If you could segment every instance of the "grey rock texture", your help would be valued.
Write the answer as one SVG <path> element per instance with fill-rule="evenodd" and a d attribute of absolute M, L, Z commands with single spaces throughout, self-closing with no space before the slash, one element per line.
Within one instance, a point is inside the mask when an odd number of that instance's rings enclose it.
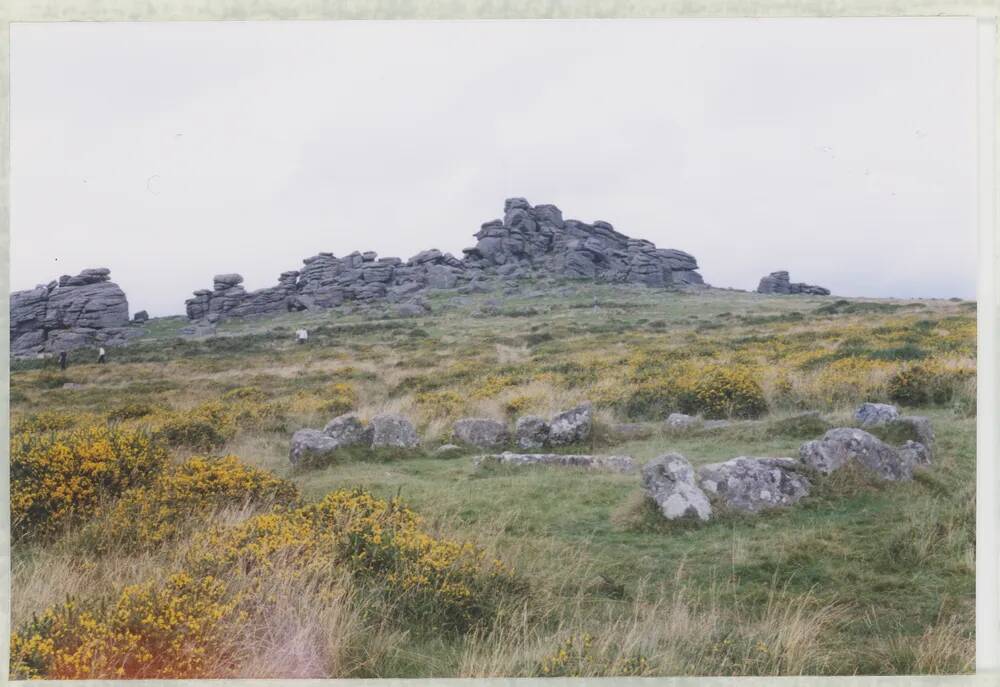
<path fill-rule="evenodd" d="M 546 443 L 548 439 L 549 429 L 549 424 L 542 417 L 530 415 L 518 419 L 515 426 L 515 431 L 518 447 L 525 450 L 537 449 L 543 447 Z"/>
<path fill-rule="evenodd" d="M 788 271 L 777 271 L 769 274 L 761 279 L 757 289 L 757 293 L 766 294 L 776 294 L 791 295 L 796 294 L 819 295 L 830 295 L 830 290 L 823 287 L 804 283 L 791 283 Z"/>
<path fill-rule="evenodd" d="M 728 506 L 736 510 L 753 513 L 770 508 L 790 506 L 809 493 L 811 485 L 801 470 L 801 463 L 789 458 L 760 458 L 738 457 L 727 461 L 703 466 L 697 470 L 698 483 L 706 493 L 717 495 Z"/>
<path fill-rule="evenodd" d="M 863 427 L 883 425 L 899 417 L 899 412 L 896 406 L 890 404 L 876 403 L 863 403 L 855 412 L 854 419 Z"/>
<path fill-rule="evenodd" d="M 305 466 L 331 460 L 342 446 L 341 442 L 320 430 L 312 429 L 300 429 L 294 433 L 291 442 L 289 454 L 289 459 L 293 466 Z"/>
<path fill-rule="evenodd" d="M 711 518 L 712 511 L 710 503 L 704 491 L 696 484 L 694 471 L 691 465 L 681 454 L 669 453 L 653 459 L 642 468 L 642 485 L 645 492 L 657 505 L 660 511 L 666 519 L 696 518 L 705 522 Z"/>
<path fill-rule="evenodd" d="M 399 415 L 383 414 L 373 418 L 370 424 L 372 431 L 372 447 L 414 448 L 420 445 L 420 441 L 415 428 L 409 420 Z"/>
<path fill-rule="evenodd" d="M 357 415 L 349 413 L 337 417 L 330 421 L 323 429 L 324 434 L 337 441 L 340 447 L 360 445 L 371 445 L 373 438 L 373 429 L 364 425 Z"/>
<path fill-rule="evenodd" d="M 373 252 L 355 252 L 340 258 L 326 252 L 304 259 L 302 269 L 281 273 L 277 285 L 248 293 L 242 286 L 243 278 L 238 274 L 215 275 L 212 289 L 197 290 L 186 302 L 187 316 L 194 321 L 217 317 L 249 317 L 296 310 L 334 308 L 353 302 L 367 303 L 385 301 L 399 304 L 398 313 L 403 316 L 418 316 L 428 311 L 416 297 L 430 289 L 454 289 L 461 293 L 491 292 L 529 277 L 550 276 L 636 284 L 659 288 L 703 286 L 695 257 L 680 250 L 658 248 L 648 241 L 629 238 L 602 220 L 589 224 L 576 220 L 564 220 L 561 211 L 553 205 L 532 205 L 522 198 L 512 198 L 505 201 L 503 218 L 484 223 L 475 235 L 477 245 L 463 250 L 461 258 L 433 249 L 424 250 L 405 261 L 398 258 L 380 258 Z"/>
<path fill-rule="evenodd" d="M 453 437 L 459 443 L 486 449 L 493 449 L 501 447 L 509 442 L 510 436 L 505 424 L 492 419 L 480 418 L 466 418 L 456 421 L 453 427 Z"/>
<path fill-rule="evenodd" d="M 46 352 L 57 352 L 85 346 L 102 345 L 121 345 L 142 331 L 129 327 L 128 303 L 125 294 L 118 285 L 110 281 L 110 270 L 106 268 L 85 269 L 77 276 L 65 275 L 56 280 L 29 290 L 15 292 L 10 295 L 10 328 L 11 352 L 14 357 L 28 356 Z"/>
<path fill-rule="evenodd" d="M 936 441 L 936 437 L 930 421 L 926 416 L 900 416 L 886 423 L 886 428 L 895 441 L 897 436 L 904 440 L 908 439 L 923 445 L 927 451 L 929 457 L 932 455 Z"/>
<path fill-rule="evenodd" d="M 806 465 L 822 473 L 827 474 L 839 469 L 851 462 L 855 462 L 873 471 L 886 480 L 898 481 L 912 479 L 913 468 L 925 459 L 929 462 L 929 455 L 926 448 L 921 445 L 918 450 L 912 441 L 900 451 L 864 430 L 853 428 L 836 428 L 828 431 L 821 439 L 808 442 L 800 446 L 800 460 Z"/>
<path fill-rule="evenodd" d="M 581 467 L 594 470 L 628 473 L 635 469 L 635 464 L 630 456 L 607 456 L 560 454 L 521 454 L 509 452 L 499 454 L 480 456 L 474 459 L 474 464 L 478 466 L 489 462 L 507 465 L 521 466 L 528 465 L 551 465 L 569 467 Z"/>
<path fill-rule="evenodd" d="M 592 428 L 593 413 L 591 404 L 588 402 L 554 416 L 550 423 L 548 435 L 548 444 L 554 446 L 563 446 L 583 442 L 589 438 Z"/>
<path fill-rule="evenodd" d="M 700 423 L 700 419 L 690 415 L 675 412 L 670 414 L 666 420 L 666 424 L 669 429 L 678 430 L 688 429 Z"/>
<path fill-rule="evenodd" d="M 134 313 L 132 320 L 134 322 L 140 323 L 148 321 L 149 317 L 148 312 L 144 310 Z"/>

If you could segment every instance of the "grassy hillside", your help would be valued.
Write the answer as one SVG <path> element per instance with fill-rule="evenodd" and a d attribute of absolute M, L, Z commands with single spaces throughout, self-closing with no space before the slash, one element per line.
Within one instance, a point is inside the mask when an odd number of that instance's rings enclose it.
<path fill-rule="evenodd" d="M 510 296 L 433 297 L 434 315 L 412 319 L 317 312 L 221 324 L 216 338 L 178 339 L 179 319 L 153 320 L 148 337 L 96 366 L 88 352 L 75 355 L 65 373 L 49 362 L 25 360 L 12 368 L 15 671 L 24 676 L 227 677 L 943 673 L 972 671 L 974 655 L 975 305 L 967 302 L 846 300 L 817 297 L 771 297 L 715 290 L 689 294 L 597 285 L 562 285 L 544 295 L 527 286 Z M 818 480 L 811 495 L 794 508 L 751 517 L 723 515 L 706 524 L 666 523 L 642 497 L 637 475 L 600 474 L 565 468 L 473 468 L 471 450 L 435 458 L 457 418 L 550 415 L 585 400 L 594 402 L 598 426 L 588 444 L 565 450 L 632 455 L 640 464 L 667 451 L 680 451 L 695 465 L 740 456 L 796 456 L 800 444 L 850 420 L 862 400 L 888 401 L 931 419 L 938 437 L 934 464 L 907 484 L 885 484 L 853 469 Z M 351 409 L 366 417 L 390 410 L 413 419 L 425 441 L 421 450 L 393 453 L 352 451 L 330 466 L 293 470 L 287 458 L 290 435 Z M 662 421 L 675 410 L 733 420 L 722 428 L 670 432 Z M 311 332 L 307 346 L 296 345 L 293 331 L 304 324 Z M 802 410 L 819 410 L 823 421 L 797 419 Z M 197 456 L 238 456 L 227 464 Z M 86 627 L 97 640 L 79 640 Z"/>

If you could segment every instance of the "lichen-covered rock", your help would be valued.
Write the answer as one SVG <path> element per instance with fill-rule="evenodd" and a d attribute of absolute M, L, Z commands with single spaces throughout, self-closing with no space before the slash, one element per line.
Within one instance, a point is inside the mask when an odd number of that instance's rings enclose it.
<path fill-rule="evenodd" d="M 365 426 L 357 415 L 352 413 L 347 413 L 331 420 L 323 429 L 323 433 L 337 441 L 341 447 L 360 445 L 371 445 L 373 437 L 373 429 Z"/>
<path fill-rule="evenodd" d="M 289 459 L 293 466 L 305 466 L 325 463 L 334 459 L 338 449 L 342 448 L 341 442 L 322 431 L 314 429 L 300 429 L 294 433 L 291 442 L 289 454 Z"/>
<path fill-rule="evenodd" d="M 501 447 L 508 443 L 510 438 L 509 433 L 505 424 L 495 420 L 486 418 L 464 418 L 455 422 L 453 428 L 453 435 L 455 440 L 460 443 L 486 449 L 497 448 Z"/>
<path fill-rule="evenodd" d="M 699 419 L 690 415 L 675 412 L 670 414 L 666 421 L 666 425 L 669 429 L 678 430 L 689 429 L 699 424 Z"/>
<path fill-rule="evenodd" d="M 822 473 L 827 474 L 839 469 L 851 462 L 855 462 L 873 471 L 884 479 L 894 481 L 911 479 L 918 455 L 913 449 L 903 453 L 869 433 L 857 428 L 836 428 L 828 431 L 821 439 L 808 442 L 800 447 L 800 460 L 806 465 Z"/>
<path fill-rule="evenodd" d="M 771 508 L 789 506 L 808 494 L 811 484 L 801 470 L 801 464 L 790 458 L 760 458 L 738 457 L 727 461 L 703 466 L 697 470 L 698 483 L 705 492 L 716 495 L 732 509 L 754 513 Z"/>
<path fill-rule="evenodd" d="M 694 471 L 691 465 L 681 454 L 669 453 L 655 458 L 642 468 L 642 485 L 647 495 L 654 501 L 665 518 L 669 520 L 684 518 L 696 518 L 703 521 L 709 520 L 712 513 L 711 505 L 704 491 L 696 484 Z"/>
<path fill-rule="evenodd" d="M 383 414 L 372 418 L 370 425 L 372 432 L 372 447 L 413 448 L 419 446 L 420 441 L 415 428 L 409 420 L 402 416 L 391 414 Z"/>
<path fill-rule="evenodd" d="M 865 402 L 855 412 L 854 419 L 863 427 L 883 425 L 899 417 L 899 412 L 896 406 L 889 404 Z"/>
<path fill-rule="evenodd" d="M 592 429 L 593 413 L 591 404 L 587 402 L 574 408 L 558 414 L 551 420 L 548 435 L 548 443 L 553 446 L 562 446 L 585 442 L 589 437 Z"/>
<path fill-rule="evenodd" d="M 564 454 L 522 454 L 510 452 L 499 454 L 480 456 L 474 459 L 474 465 L 478 466 L 487 463 L 493 463 L 516 466 L 537 465 L 550 465 L 568 467 L 580 467 L 594 470 L 627 473 L 635 469 L 635 464 L 630 456 L 615 455 L 607 456 Z"/>
<path fill-rule="evenodd" d="M 522 449 L 527 450 L 542 448 L 547 442 L 550 428 L 549 423 L 539 416 L 529 415 L 518 419 L 515 426 L 515 431 L 518 447 Z"/>

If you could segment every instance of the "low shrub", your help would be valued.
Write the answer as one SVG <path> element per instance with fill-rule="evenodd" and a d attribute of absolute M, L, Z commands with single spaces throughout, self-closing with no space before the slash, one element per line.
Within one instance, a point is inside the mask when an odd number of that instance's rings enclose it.
<path fill-rule="evenodd" d="M 327 389 L 328 399 L 323 402 L 320 410 L 333 416 L 342 415 L 355 409 L 358 402 L 358 394 L 352 385 L 342 382 L 338 382 L 330 385 Z"/>
<path fill-rule="evenodd" d="M 154 409 L 150 404 L 141 402 L 131 402 L 119 406 L 108 412 L 106 417 L 109 422 L 118 422 L 145 417 L 153 413 Z"/>
<path fill-rule="evenodd" d="M 155 547 L 174 539 L 184 527 L 189 527 L 214 511 L 227 507 L 254 507 L 289 506 L 298 501 L 298 491 L 294 484 L 271 473 L 242 463 L 237 457 L 208 458 L 196 456 L 163 471 L 151 484 L 130 489 L 108 511 L 106 516 L 94 522 L 94 532 L 102 546 L 114 545 L 132 549 Z"/>
<path fill-rule="evenodd" d="M 767 405 L 761 385 L 747 369 L 734 366 L 712 366 L 706 370 L 692 383 L 682 381 L 681 389 L 678 395 L 678 402 L 681 412 L 692 414 L 701 414 L 708 418 L 724 418 L 728 417 L 755 418 L 767 411 Z"/>
<path fill-rule="evenodd" d="M 890 400 L 903 405 L 916 406 L 949 404 L 966 383 L 975 376 L 974 371 L 962 368 L 949 368 L 933 363 L 922 363 L 905 366 L 889 378 L 887 385 L 887 392 Z"/>
<path fill-rule="evenodd" d="M 13 423 L 12 434 L 37 434 L 70 429 L 79 423 L 79 416 L 61 412 L 47 411 L 18 418 Z"/>
<path fill-rule="evenodd" d="M 122 429 L 100 425 L 70 431 L 42 433 L 22 432 L 11 437 L 11 500 L 12 530 L 15 540 L 28 536 L 42 536 L 51 534 L 68 522 L 80 520 L 94 514 L 101 500 L 153 480 L 167 460 L 166 452 L 143 431 Z"/>
<path fill-rule="evenodd" d="M 154 434 L 155 438 L 172 447 L 184 447 L 196 450 L 209 450 L 223 446 L 235 434 L 236 426 L 231 415 L 223 404 L 216 402 L 209 402 L 187 411 L 179 411 L 171 413 L 160 423 Z"/>

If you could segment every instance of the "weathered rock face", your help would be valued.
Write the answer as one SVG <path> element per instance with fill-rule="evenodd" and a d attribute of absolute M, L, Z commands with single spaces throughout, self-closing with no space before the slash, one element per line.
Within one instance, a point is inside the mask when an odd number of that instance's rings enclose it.
<path fill-rule="evenodd" d="M 583 442 L 589 438 L 592 428 L 592 407 L 590 403 L 585 403 L 572 409 L 556 415 L 550 423 L 548 435 L 548 444 L 554 446 L 563 446 Z"/>
<path fill-rule="evenodd" d="M 804 283 L 791 283 L 788 271 L 776 271 L 766 276 L 761 279 L 756 292 L 763 294 L 782 294 L 786 295 L 795 294 L 820 295 L 830 295 L 830 290 L 823 287 Z"/>
<path fill-rule="evenodd" d="M 666 425 L 669 429 L 676 430 L 681 430 L 688 429 L 695 426 L 699 423 L 699 419 L 690 415 L 675 412 L 670 414 L 666 421 Z"/>
<path fill-rule="evenodd" d="M 899 417 L 899 411 L 894 405 L 879 403 L 864 403 L 855 412 L 855 420 L 863 427 L 883 425 Z"/>
<path fill-rule="evenodd" d="M 415 428 L 409 420 L 399 415 L 383 414 L 372 418 L 370 425 L 372 432 L 372 447 L 413 448 L 419 446 L 420 441 Z"/>
<path fill-rule="evenodd" d="M 695 474 L 691 465 L 681 454 L 670 453 L 655 458 L 644 466 L 642 472 L 642 485 L 647 495 L 656 503 L 664 517 L 670 520 L 682 518 L 695 518 L 705 521 L 710 519 L 712 511 L 708 498 L 695 482 Z"/>
<path fill-rule="evenodd" d="M 821 439 L 808 442 L 800 447 L 800 460 L 808 466 L 822 473 L 827 474 L 839 469 L 853 461 L 873 471 L 884 479 L 895 481 L 912 479 L 913 467 L 923 462 L 929 462 L 929 454 L 926 448 L 911 442 L 904 447 L 905 450 L 898 450 L 869 433 L 855 428 L 836 428 L 828 431 Z"/>
<path fill-rule="evenodd" d="M 549 429 L 549 424 L 542 417 L 529 415 L 518 419 L 515 426 L 515 432 L 519 448 L 527 450 L 537 449 L 543 447 L 548 439 Z"/>
<path fill-rule="evenodd" d="M 462 259 L 435 249 L 422 251 L 405 262 L 398 258 L 379 258 L 374 252 L 355 252 L 340 258 L 326 252 L 305 259 L 302 270 L 282 273 L 277 286 L 246 293 L 239 274 L 216 275 L 212 289 L 198 290 L 185 304 L 190 320 L 253 316 L 295 310 L 337 307 L 348 302 L 392 302 L 401 316 L 417 316 L 427 311 L 418 296 L 428 289 L 456 289 L 462 293 L 489 291 L 491 281 L 515 282 L 526 277 L 561 275 L 565 277 L 638 284 L 659 288 L 704 284 L 694 257 L 680 250 L 662 249 L 647 241 L 627 237 L 602 220 L 589 224 L 575 220 L 564 220 L 561 211 L 553 205 L 531 206 L 523 197 L 506 200 L 503 218 L 484 223 L 476 234 L 476 246 L 464 249 Z"/>
<path fill-rule="evenodd" d="M 705 492 L 717 495 L 730 507 L 737 510 L 754 513 L 770 508 L 790 506 L 809 493 L 810 483 L 800 470 L 801 464 L 790 458 L 758 458 L 738 457 L 727 461 L 703 466 L 697 472 L 699 484 Z"/>
<path fill-rule="evenodd" d="M 77 276 L 63 275 L 60 279 L 30 290 L 15 292 L 10 295 L 10 331 L 12 356 L 23 356 L 46 352 L 56 352 L 91 345 L 119 345 L 142 331 L 129 327 L 128 303 L 124 293 L 117 284 L 110 281 L 110 271 L 106 268 L 85 269 Z"/>
<path fill-rule="evenodd" d="M 306 466 L 318 463 L 328 462 L 334 458 L 338 449 L 342 448 L 341 442 L 337 439 L 328 435 L 322 431 L 314 429 L 300 429 L 294 433 L 291 442 L 289 454 L 289 459 L 293 466 Z"/>
<path fill-rule="evenodd" d="M 482 418 L 466 418 L 458 420 L 454 425 L 453 430 L 454 438 L 460 443 L 482 448 L 498 448 L 509 442 L 510 437 L 507 428 L 504 424 L 495 420 Z"/>
<path fill-rule="evenodd" d="M 594 470 L 626 473 L 635 470 L 635 464 L 630 456 L 605 456 L 562 454 L 520 454 L 509 452 L 505 452 L 501 454 L 481 456 L 474 459 L 474 464 L 478 466 L 487 463 L 493 463 L 518 466 L 533 465 L 551 465 L 569 467 L 581 467 Z"/>
<path fill-rule="evenodd" d="M 371 445 L 373 438 L 373 428 L 365 427 L 361 420 L 353 412 L 336 417 L 324 427 L 323 433 L 338 442 L 339 447 L 343 447 L 359 445 Z"/>

